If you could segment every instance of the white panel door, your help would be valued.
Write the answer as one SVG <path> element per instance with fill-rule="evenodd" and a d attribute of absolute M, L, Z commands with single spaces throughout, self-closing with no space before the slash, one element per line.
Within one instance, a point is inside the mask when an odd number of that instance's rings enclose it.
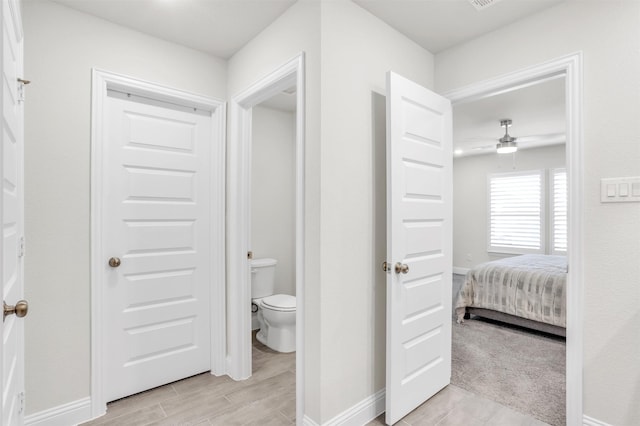
<path fill-rule="evenodd" d="M 186 109 L 110 92 L 105 107 L 106 114 L 103 189 L 103 244 L 106 297 L 104 302 L 106 342 L 105 398 L 109 401 L 206 371 L 210 370 L 210 331 L 209 308 L 210 276 L 210 182 L 211 116 Z"/>
<path fill-rule="evenodd" d="M 448 100 L 390 71 L 387 77 L 387 259 L 391 267 L 387 279 L 386 415 L 386 423 L 393 424 L 450 383 L 451 370 L 452 216 L 452 148 L 451 105 Z"/>
<path fill-rule="evenodd" d="M 3 242 L 0 251 L 2 259 L 1 283 L 3 300 L 6 304 L 14 306 L 24 296 L 23 273 L 23 234 L 24 230 L 23 195 L 23 152 L 23 104 L 22 97 L 24 86 L 18 79 L 22 77 L 23 59 L 22 27 L 20 22 L 19 3 L 15 1 L 3 1 L 1 6 L 2 56 L 2 121 L 1 125 L 2 143 L 2 174 L 3 178 L 2 215 Z M 2 425 L 10 426 L 24 424 L 24 321 L 14 314 L 5 317 L 2 323 L 2 367 L 1 371 L 3 388 L 1 410 Z M 20 315 L 27 313 L 23 311 Z"/>

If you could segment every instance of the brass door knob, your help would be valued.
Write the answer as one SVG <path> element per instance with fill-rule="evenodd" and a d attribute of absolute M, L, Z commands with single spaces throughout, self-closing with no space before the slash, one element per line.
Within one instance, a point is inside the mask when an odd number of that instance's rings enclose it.
<path fill-rule="evenodd" d="M 121 260 L 117 257 L 111 257 L 108 262 L 109 266 L 114 267 L 119 267 L 121 264 Z"/>
<path fill-rule="evenodd" d="M 9 315 L 15 314 L 17 317 L 21 318 L 26 316 L 28 312 L 28 302 L 24 300 L 19 300 L 15 306 L 11 305 L 7 305 L 6 302 L 3 302 L 4 313 L 3 317 L 3 321 Z"/>
<path fill-rule="evenodd" d="M 399 274 L 399 273 L 406 274 L 409 272 L 409 267 L 407 264 L 403 264 L 399 262 L 395 264 L 395 272 Z"/>

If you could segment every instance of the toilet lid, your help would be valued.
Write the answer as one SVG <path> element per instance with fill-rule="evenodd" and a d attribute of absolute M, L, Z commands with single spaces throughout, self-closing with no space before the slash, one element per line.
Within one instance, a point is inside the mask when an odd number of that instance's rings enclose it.
<path fill-rule="evenodd" d="M 269 296 L 262 299 L 262 305 L 270 309 L 281 311 L 295 311 L 296 307 L 296 299 L 294 296 L 282 294 L 277 294 L 275 295 Z"/>

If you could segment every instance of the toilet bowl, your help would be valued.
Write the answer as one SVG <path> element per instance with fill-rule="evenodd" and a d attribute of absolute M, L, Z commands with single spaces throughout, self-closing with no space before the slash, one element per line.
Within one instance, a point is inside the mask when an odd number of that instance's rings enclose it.
<path fill-rule="evenodd" d="M 295 351 L 296 347 L 296 297 L 282 294 L 276 294 L 262 299 L 259 304 L 258 320 L 260 324 L 260 329 L 255 336 L 259 341 L 275 351 L 286 353 Z"/>
<path fill-rule="evenodd" d="M 278 262 L 274 259 L 263 258 L 251 260 L 251 268 L 252 310 L 256 311 L 257 325 L 259 329 L 256 335 L 257 340 L 273 350 L 279 352 L 294 352 L 296 347 L 296 326 L 295 322 L 296 314 L 296 296 L 281 294 L 274 294 L 275 282 L 275 268 Z"/>

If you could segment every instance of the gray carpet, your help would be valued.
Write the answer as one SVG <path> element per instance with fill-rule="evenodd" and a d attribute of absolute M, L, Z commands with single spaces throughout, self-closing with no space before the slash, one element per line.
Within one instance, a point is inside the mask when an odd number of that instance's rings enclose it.
<path fill-rule="evenodd" d="M 460 325 L 453 322 L 452 373 L 451 383 L 464 389 L 510 407 L 519 412 L 530 415 L 553 426 L 565 425 L 565 376 L 565 343 L 564 339 L 540 333 L 532 332 L 488 320 L 471 319 Z"/>

